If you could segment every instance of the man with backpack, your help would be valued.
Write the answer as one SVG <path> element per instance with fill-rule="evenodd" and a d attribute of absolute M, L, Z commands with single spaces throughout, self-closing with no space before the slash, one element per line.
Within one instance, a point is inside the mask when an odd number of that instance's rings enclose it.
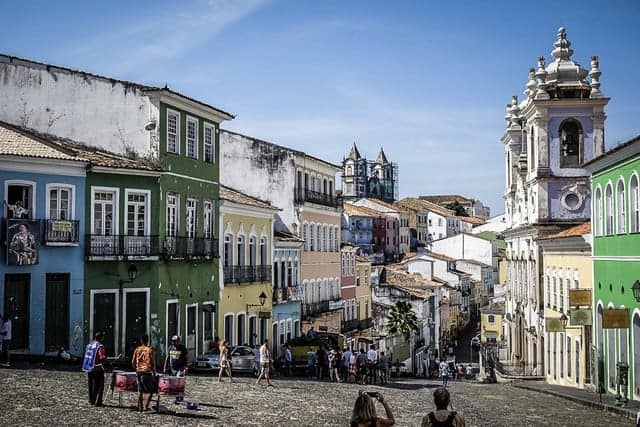
<path fill-rule="evenodd" d="M 449 411 L 448 408 L 450 401 L 450 395 L 446 388 L 439 388 L 434 391 L 434 401 L 437 411 L 431 412 L 422 418 L 421 427 L 466 427 L 465 419 L 454 411 Z"/>

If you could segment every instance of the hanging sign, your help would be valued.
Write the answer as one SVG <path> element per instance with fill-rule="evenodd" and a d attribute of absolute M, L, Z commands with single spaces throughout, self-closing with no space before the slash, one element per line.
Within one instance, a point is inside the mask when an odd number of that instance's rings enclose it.
<path fill-rule="evenodd" d="M 587 307 L 591 306 L 592 302 L 591 289 L 574 289 L 569 291 L 569 302 L 571 306 L 587 306 Z"/>
<path fill-rule="evenodd" d="M 259 311 L 258 313 L 258 317 L 262 319 L 267 319 L 271 318 L 271 312 L 267 311 Z"/>
<path fill-rule="evenodd" d="M 559 318 L 545 318 L 545 326 L 546 332 L 564 332 L 565 330 L 562 326 L 562 324 Z"/>
<path fill-rule="evenodd" d="M 629 316 L 627 308 L 619 308 L 617 309 L 607 309 L 603 310 L 603 329 L 629 329 Z"/>
<path fill-rule="evenodd" d="M 571 326 L 588 326 L 592 325 L 592 311 L 589 309 L 577 309 L 575 310 L 570 310 L 569 314 L 570 322 Z"/>

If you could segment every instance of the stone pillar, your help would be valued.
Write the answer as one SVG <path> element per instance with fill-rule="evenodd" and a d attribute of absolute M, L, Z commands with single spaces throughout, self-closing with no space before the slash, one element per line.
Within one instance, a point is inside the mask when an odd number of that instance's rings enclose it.
<path fill-rule="evenodd" d="M 606 117 L 603 111 L 598 111 L 594 113 L 593 120 L 593 135 L 594 153 L 594 157 L 597 157 L 603 154 L 605 150 L 604 129 L 604 124 Z"/>
<path fill-rule="evenodd" d="M 537 156 L 537 176 L 545 176 L 550 174 L 550 157 L 549 148 L 550 144 L 548 134 L 548 127 L 549 119 L 546 117 L 535 117 L 535 128 L 537 136 L 537 145 L 538 149 Z"/>

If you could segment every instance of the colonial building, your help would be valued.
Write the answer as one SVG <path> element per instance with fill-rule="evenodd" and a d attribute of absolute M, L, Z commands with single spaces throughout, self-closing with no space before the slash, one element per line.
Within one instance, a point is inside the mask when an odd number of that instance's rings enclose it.
<path fill-rule="evenodd" d="M 604 108 L 608 101 L 600 91 L 598 57 L 592 57 L 590 72 L 572 60 L 573 51 L 564 28 L 559 28 L 550 64 L 541 55 L 535 68 L 530 69 L 524 99 L 520 103 L 515 95 L 507 107 L 506 130 L 501 140 L 504 146 L 506 183 L 505 196 L 505 210 L 508 228 L 504 233 L 509 274 L 505 317 L 508 327 L 508 360 L 526 371 L 531 371 L 544 360 L 545 346 L 550 340 L 544 328 L 543 268 L 538 240 L 590 219 L 590 193 L 588 172 L 580 166 L 604 152 Z"/>
<path fill-rule="evenodd" d="M 603 366 L 604 378 L 595 378 L 594 383 L 603 384 L 606 392 L 615 394 L 618 381 L 616 371 L 618 362 L 628 366 L 628 399 L 640 400 L 640 193 L 640 137 L 635 137 L 585 165 L 592 174 L 591 189 L 593 196 L 593 216 L 592 221 L 593 243 L 593 284 L 594 342 L 597 348 L 595 366 Z M 612 309 L 618 309 L 619 322 L 612 324 L 607 320 Z"/>
<path fill-rule="evenodd" d="M 382 148 L 380 150 L 375 162 L 371 162 L 361 155 L 354 143 L 348 156 L 343 159 L 342 176 L 342 197 L 346 200 L 350 200 L 368 197 L 381 200 L 391 203 L 398 199 L 398 167 L 396 163 L 389 162 Z"/>
<path fill-rule="evenodd" d="M 220 250 L 222 260 L 221 271 L 223 279 L 217 313 L 218 336 L 227 340 L 230 345 L 257 345 L 267 338 L 273 338 L 273 350 L 277 350 L 279 332 L 279 321 L 271 318 L 273 299 L 282 299 L 282 292 L 288 292 L 289 283 L 294 283 L 293 275 L 298 273 L 293 268 L 280 271 L 279 265 L 273 264 L 273 228 L 274 216 L 277 209 L 266 202 L 222 185 L 220 189 L 220 234 L 222 238 Z M 274 274 L 274 285 L 272 290 L 272 267 Z M 289 332 L 293 332 L 293 324 L 289 324 Z M 285 321 L 283 332 L 287 326 Z"/>
<path fill-rule="evenodd" d="M 83 352 L 84 308 L 84 270 L 85 188 L 87 161 L 75 153 L 52 144 L 40 136 L 17 127 L 2 123 L 0 127 L 0 198 L 2 202 L 0 236 L 2 250 L 0 265 L 0 299 L 3 303 L 3 313 L 11 318 L 13 325 L 11 346 L 16 352 L 40 355 L 58 351 L 62 347 L 70 349 L 75 355 Z"/>
<path fill-rule="evenodd" d="M 463 208 L 467 215 L 484 219 L 490 218 L 490 208 L 478 200 L 477 200 L 454 194 L 455 195 L 436 195 L 420 196 L 420 198 L 447 208 L 451 207 L 453 205 L 458 205 Z"/>
<path fill-rule="evenodd" d="M 377 212 L 365 207 L 361 207 L 348 203 L 344 203 L 343 208 L 341 228 L 343 242 L 347 242 L 358 247 L 363 255 L 369 256 L 374 254 L 373 236 L 374 226 L 374 220 L 382 216 Z"/>
<path fill-rule="evenodd" d="M 397 234 L 398 250 L 400 255 L 410 251 L 410 239 L 409 212 L 394 205 L 378 199 L 366 198 L 353 201 L 353 205 L 366 207 L 390 217 L 394 218 L 398 221 Z"/>

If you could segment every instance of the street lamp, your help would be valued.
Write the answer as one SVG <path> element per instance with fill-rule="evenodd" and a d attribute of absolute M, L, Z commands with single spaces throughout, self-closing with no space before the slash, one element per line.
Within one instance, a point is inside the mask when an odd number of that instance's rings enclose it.
<path fill-rule="evenodd" d="M 562 315 L 560 318 L 560 322 L 562 326 L 563 329 L 566 329 L 567 324 L 569 319 L 568 318 L 563 312 Z"/>
<path fill-rule="evenodd" d="M 633 294 L 637 302 L 640 302 L 640 280 L 636 280 L 636 281 L 632 287 Z"/>
<path fill-rule="evenodd" d="M 265 302 L 266 302 L 267 296 L 264 292 L 264 291 L 258 296 L 260 304 L 247 304 L 246 307 L 246 311 L 249 312 L 249 308 L 252 307 L 260 307 L 264 306 Z"/>

